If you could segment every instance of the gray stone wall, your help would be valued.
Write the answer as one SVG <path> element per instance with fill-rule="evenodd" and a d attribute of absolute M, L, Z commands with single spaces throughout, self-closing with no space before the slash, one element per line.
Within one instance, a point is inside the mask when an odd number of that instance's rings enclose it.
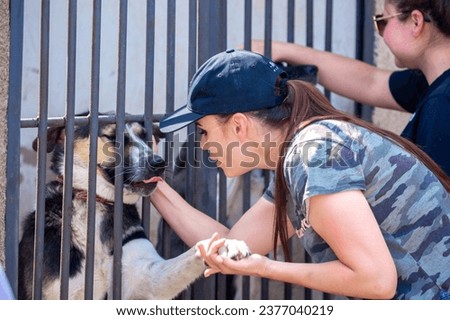
<path fill-rule="evenodd" d="M 7 111 L 9 67 L 9 0 L 0 0 L 0 119 L 6 119 Z M 5 211 L 6 169 L 6 148 L 7 142 L 6 138 L 7 134 L 7 130 L 6 121 L 0 121 L 0 264 L 4 266 L 5 258 L 4 254 L 5 218 Z"/>

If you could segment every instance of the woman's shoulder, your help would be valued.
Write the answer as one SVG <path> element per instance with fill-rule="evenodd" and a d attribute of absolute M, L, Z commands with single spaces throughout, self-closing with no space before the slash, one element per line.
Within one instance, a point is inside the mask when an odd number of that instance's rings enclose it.
<path fill-rule="evenodd" d="M 345 143 L 345 140 L 357 140 L 363 135 L 367 134 L 368 130 L 344 120 L 328 119 L 324 119 L 313 122 L 304 127 L 295 135 L 293 140 L 298 143 L 299 142 L 317 140 L 329 141 L 333 141 L 339 143 Z"/>

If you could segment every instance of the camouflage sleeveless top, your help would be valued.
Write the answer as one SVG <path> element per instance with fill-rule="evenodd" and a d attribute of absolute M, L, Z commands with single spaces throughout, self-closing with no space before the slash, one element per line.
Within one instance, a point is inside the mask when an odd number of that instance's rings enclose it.
<path fill-rule="evenodd" d="M 392 141 L 364 128 L 346 122 L 331 120 L 324 120 L 311 124 L 296 134 L 287 152 L 284 170 L 286 181 L 292 197 L 292 209 L 289 216 L 305 248 L 315 263 L 337 260 L 332 250 L 308 224 L 306 209 L 307 199 L 315 195 L 335 193 L 346 190 L 362 190 L 373 212 L 395 262 L 398 274 L 398 283 L 395 299 L 448 299 L 450 291 L 450 195 L 432 173 L 412 155 Z M 270 184 L 264 195 L 266 199 L 273 202 L 274 183 Z"/>

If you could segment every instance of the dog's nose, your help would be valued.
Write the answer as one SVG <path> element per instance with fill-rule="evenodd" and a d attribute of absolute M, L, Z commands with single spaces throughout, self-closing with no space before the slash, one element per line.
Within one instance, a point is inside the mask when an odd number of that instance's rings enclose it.
<path fill-rule="evenodd" d="M 163 173 L 165 169 L 166 163 L 164 159 L 156 155 L 154 155 L 151 160 L 150 163 L 150 165 L 152 169 L 155 173 L 159 175 Z"/>

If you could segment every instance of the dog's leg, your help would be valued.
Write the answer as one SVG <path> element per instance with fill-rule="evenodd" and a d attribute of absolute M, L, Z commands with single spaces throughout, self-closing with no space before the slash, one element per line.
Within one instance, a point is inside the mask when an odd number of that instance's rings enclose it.
<path fill-rule="evenodd" d="M 123 284 L 122 299 L 171 299 L 175 297 L 201 276 L 205 269 L 202 259 L 195 257 L 196 248 L 192 248 L 180 255 L 174 258 L 166 260 L 159 256 L 154 247 L 148 239 L 136 239 L 124 245 L 122 259 Z"/>

